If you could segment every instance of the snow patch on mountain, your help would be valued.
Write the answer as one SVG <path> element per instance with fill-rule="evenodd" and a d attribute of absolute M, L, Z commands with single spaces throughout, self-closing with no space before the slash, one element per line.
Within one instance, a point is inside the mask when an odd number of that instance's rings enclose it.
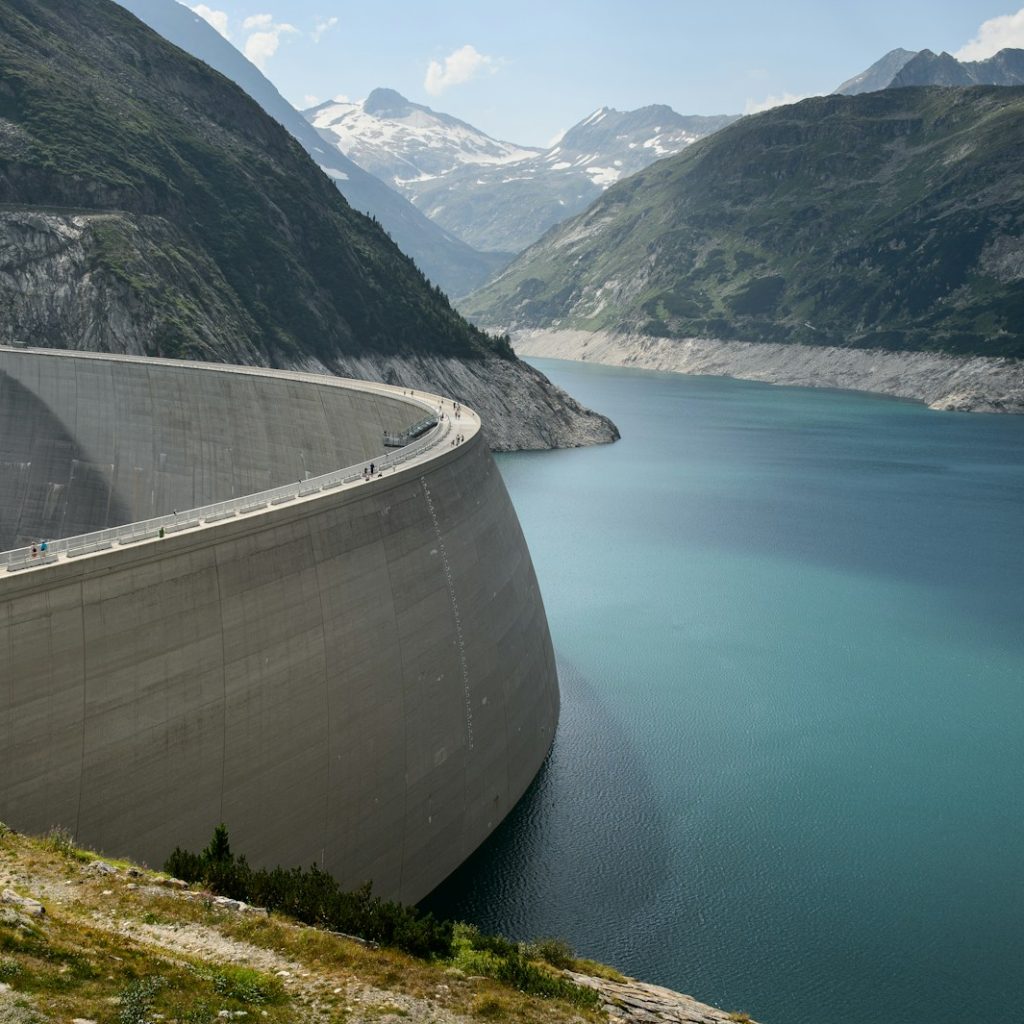
<path fill-rule="evenodd" d="M 452 116 L 410 101 L 393 90 L 377 88 L 362 102 L 329 101 L 304 113 L 325 139 L 360 166 L 386 181 L 444 228 L 477 248 L 512 253 L 533 242 L 549 227 L 586 206 L 606 188 L 663 157 L 674 154 L 736 119 L 726 115 L 712 117 L 684 116 L 662 104 L 624 112 L 603 105 L 542 150 L 498 140 Z"/>
<path fill-rule="evenodd" d="M 399 186 L 433 178 L 466 166 L 491 166 L 512 163 L 534 157 L 539 151 L 498 140 L 454 117 L 411 102 L 392 90 L 376 89 L 365 100 L 357 102 L 331 101 L 305 112 L 308 120 L 343 153 L 365 169 L 391 183 Z"/>

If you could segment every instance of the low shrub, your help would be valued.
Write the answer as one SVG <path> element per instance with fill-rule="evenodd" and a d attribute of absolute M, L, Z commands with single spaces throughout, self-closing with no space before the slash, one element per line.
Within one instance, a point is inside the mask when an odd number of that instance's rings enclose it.
<path fill-rule="evenodd" d="M 226 828 L 221 824 L 215 831 L 208 848 L 197 854 L 177 848 L 168 859 L 163 870 L 190 883 L 201 883 L 216 893 L 285 914 L 305 923 L 349 934 L 427 959 L 451 957 L 453 929 L 451 922 L 441 921 L 412 907 L 373 896 L 370 882 L 353 891 L 344 891 L 330 875 L 314 865 L 308 869 L 292 868 L 257 869 L 250 866 L 244 857 L 232 854 Z"/>
<path fill-rule="evenodd" d="M 250 1005 L 275 1005 L 285 1001 L 286 993 L 279 979 L 250 968 L 227 965 L 213 972 L 211 979 L 214 990 L 218 995 Z"/>
<path fill-rule="evenodd" d="M 456 926 L 455 939 L 457 950 L 456 965 L 467 974 L 489 977 L 527 994 L 548 998 L 560 998 L 582 1009 L 595 1009 L 601 1004 L 597 991 L 579 985 L 559 975 L 552 966 L 534 961 L 539 958 L 538 947 L 512 942 L 500 936 L 482 935 L 475 926 L 460 924 Z M 557 958 L 570 948 L 560 940 L 546 940 L 539 945 L 551 945 L 547 952 Z"/>
<path fill-rule="evenodd" d="M 558 969 L 567 969 L 573 967 L 575 960 L 574 951 L 565 940 L 554 938 L 548 938 L 539 940 L 531 946 L 530 951 L 533 957 L 544 961 Z"/>
<path fill-rule="evenodd" d="M 157 994 L 165 983 L 162 977 L 136 979 L 120 992 L 118 1020 L 119 1024 L 148 1024 L 150 1014 Z"/>

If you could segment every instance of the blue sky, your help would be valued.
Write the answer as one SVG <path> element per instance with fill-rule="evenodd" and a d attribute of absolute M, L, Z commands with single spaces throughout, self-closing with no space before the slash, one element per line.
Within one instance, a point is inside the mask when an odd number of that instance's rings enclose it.
<path fill-rule="evenodd" d="M 1024 8 L 1019 0 L 1004 3 L 973 0 L 871 0 L 844 4 L 807 0 L 774 4 L 751 0 L 692 3 L 687 0 L 513 0 L 442 0 L 438 2 L 306 0 L 187 0 L 251 57 L 297 107 L 340 95 L 359 100 L 377 85 L 395 88 L 413 100 L 456 115 L 497 137 L 539 146 L 601 105 L 630 109 L 650 103 L 667 103 L 681 113 L 730 113 L 760 109 L 779 100 L 828 92 L 893 48 L 947 50 L 973 59 L 1006 45 L 1024 46 Z"/>

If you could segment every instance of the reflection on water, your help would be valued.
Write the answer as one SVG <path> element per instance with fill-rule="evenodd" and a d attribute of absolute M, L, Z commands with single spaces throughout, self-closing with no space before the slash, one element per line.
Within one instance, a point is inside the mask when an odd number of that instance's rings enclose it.
<path fill-rule="evenodd" d="M 944 414 L 877 397 L 544 361 L 543 371 L 585 403 L 612 416 L 623 432 L 620 444 L 582 450 L 502 456 L 499 461 L 533 554 L 561 667 L 563 718 L 552 756 L 530 794 L 484 848 L 431 898 L 428 905 L 511 937 L 564 936 L 584 954 L 773 1024 L 963 1023 L 964 1017 L 1000 1019 L 1024 1003 L 1024 742 L 1024 418 Z"/>
<path fill-rule="evenodd" d="M 614 948 L 618 953 L 632 941 L 641 960 L 647 923 L 653 917 L 652 892 L 667 876 L 668 849 L 659 803 L 629 736 L 606 711 L 598 695 L 572 664 L 559 662 L 563 709 L 552 753 L 529 790 L 488 842 L 421 905 L 439 915 L 474 921 L 484 930 L 517 939 L 538 938 L 541 925 L 544 934 L 564 937 L 597 956 L 603 951 L 591 941 L 594 928 L 616 936 Z M 643 865 L 643 873 L 623 871 L 623 864 Z M 580 907 L 588 906 L 586 929 L 581 929 Z M 621 918 L 622 907 L 630 908 L 627 919 Z"/>

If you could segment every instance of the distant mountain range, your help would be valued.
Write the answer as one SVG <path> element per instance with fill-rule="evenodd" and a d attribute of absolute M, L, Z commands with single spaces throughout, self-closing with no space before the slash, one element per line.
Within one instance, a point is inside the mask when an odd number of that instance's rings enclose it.
<path fill-rule="evenodd" d="M 378 87 L 361 102 L 331 100 L 305 111 L 305 118 L 327 136 L 336 148 L 369 172 L 399 188 L 418 179 L 443 175 L 463 167 L 513 163 L 537 155 L 541 150 L 496 140 L 465 122 L 449 115 L 410 101 L 394 90 Z"/>
<path fill-rule="evenodd" d="M 245 90 L 272 117 L 285 127 L 329 176 L 353 207 L 375 218 L 434 284 L 456 297 L 465 294 L 481 284 L 509 260 L 510 256 L 478 252 L 418 211 L 409 201 L 386 185 L 380 177 L 361 168 L 336 147 L 327 145 L 301 114 L 284 99 L 270 81 L 229 42 L 199 16 L 175 0 L 117 0 L 125 8 L 177 46 L 211 66 Z"/>
<path fill-rule="evenodd" d="M 836 94 L 852 95 L 884 89 L 932 85 L 957 87 L 961 86 L 984 85 L 1013 86 L 1024 85 L 1024 49 L 1006 48 L 986 60 L 970 62 L 959 61 L 947 52 L 936 54 L 928 49 L 915 52 L 901 49 L 891 51 L 865 71 L 845 82 L 835 90 Z"/>
<path fill-rule="evenodd" d="M 304 116 L 342 152 L 402 192 L 427 216 L 475 248 L 495 252 L 517 252 L 536 240 L 549 228 L 586 207 L 610 185 L 736 120 L 736 116 L 682 116 L 663 104 L 626 112 L 601 107 L 568 131 L 553 146 L 542 150 L 500 141 L 454 117 L 411 102 L 392 89 L 376 89 L 361 103 L 331 101 L 306 111 Z"/>
<path fill-rule="evenodd" d="M 461 307 L 478 322 L 511 330 L 522 328 L 577 328 L 673 338 L 708 338 L 1024 357 L 1024 88 L 909 88 L 811 99 L 748 117 L 610 188 L 585 212 L 550 232 Z"/>

